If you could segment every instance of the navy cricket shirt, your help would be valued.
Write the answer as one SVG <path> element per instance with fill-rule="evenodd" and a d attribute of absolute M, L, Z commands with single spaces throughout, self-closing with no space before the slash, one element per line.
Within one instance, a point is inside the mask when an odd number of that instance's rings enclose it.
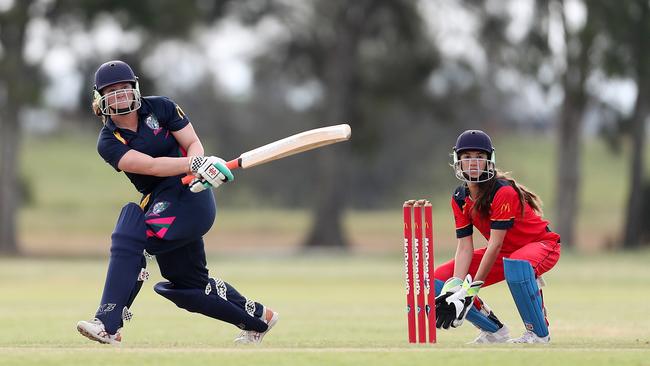
<path fill-rule="evenodd" d="M 137 132 L 117 127 L 109 116 L 99 134 L 97 146 L 97 150 L 105 161 L 118 171 L 118 163 L 125 153 L 132 149 L 153 157 L 177 157 L 186 156 L 186 152 L 182 149 L 170 131 L 177 131 L 188 125 L 189 121 L 181 109 L 169 98 L 158 96 L 142 97 L 142 106 L 137 110 L 138 120 Z M 151 193 L 157 184 L 171 177 L 159 177 L 136 174 L 124 172 L 139 192 L 146 194 Z"/>

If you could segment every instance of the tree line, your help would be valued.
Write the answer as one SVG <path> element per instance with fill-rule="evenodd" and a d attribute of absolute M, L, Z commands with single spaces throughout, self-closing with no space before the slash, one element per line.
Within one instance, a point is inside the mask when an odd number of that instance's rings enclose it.
<path fill-rule="evenodd" d="M 100 19 L 112 18 L 125 31 L 134 32 L 140 39 L 140 47 L 103 54 L 97 45 L 87 45 L 92 52 L 78 52 L 77 65 L 88 86 L 95 67 L 108 57 L 126 60 L 138 71 L 146 91 L 154 91 L 164 83 L 148 75 L 143 61 L 165 42 L 174 41 L 196 44 L 196 33 L 231 18 L 250 28 L 271 21 L 282 30 L 282 36 L 267 41 L 266 50 L 253 60 L 254 88 L 244 100 L 234 100 L 215 91 L 213 80 L 207 78 L 176 98 L 189 113 L 205 140 L 225 151 L 239 151 L 244 140 L 251 147 L 269 142 L 268 136 L 279 137 L 324 124 L 351 123 L 354 137 L 351 142 L 314 153 L 314 164 L 292 162 L 292 170 L 300 171 L 303 178 L 297 185 L 293 177 L 257 171 L 252 187 L 265 196 L 288 205 L 313 206 L 313 221 L 304 241 L 308 247 L 347 247 L 347 240 L 341 221 L 346 207 L 374 208 L 382 203 L 372 198 L 412 189 L 411 181 L 390 178 L 415 175 L 413 182 L 430 181 L 429 189 L 444 189 L 449 181 L 433 169 L 413 171 L 412 166 L 444 166 L 451 143 L 459 130 L 513 119 L 505 106 L 519 90 L 500 87 L 498 77 L 506 71 L 539 88 L 545 96 L 560 89 L 563 101 L 553 116 L 557 138 L 556 205 L 555 225 L 567 246 L 573 244 L 581 183 L 582 131 L 586 113 L 596 104 L 613 113 L 619 127 L 610 135 L 610 141 L 631 140 L 629 191 L 623 241 L 626 248 L 642 245 L 647 185 L 644 172 L 645 124 L 649 111 L 648 104 L 650 58 L 645 43 L 650 38 L 649 3 L 643 0 L 624 1 L 536 0 L 526 29 L 517 37 L 512 37 L 513 14 L 507 10 L 512 2 L 460 1 L 455 5 L 478 25 L 472 35 L 486 61 L 481 69 L 466 58 L 450 56 L 436 39 L 445 35 L 432 22 L 463 22 L 453 18 L 432 17 L 425 9 L 444 12 L 450 2 L 431 0 L 381 0 L 285 2 L 281 1 L 118 1 L 28 0 L 14 2 L 0 13 L 0 91 L 0 253 L 19 253 L 16 230 L 17 194 L 19 182 L 16 152 L 20 150 L 21 134 L 18 116 L 22 108 L 39 105 L 47 81 L 43 76 L 48 59 L 30 60 L 25 56 L 28 32 L 38 21 L 68 36 L 53 41 L 59 46 L 71 43 L 75 32 L 91 32 Z M 633 111 L 627 115 L 606 103 L 588 84 L 593 75 L 634 80 L 637 90 Z M 287 95 L 302 87 L 313 99 L 302 108 L 288 106 Z M 584 18 L 579 25 L 571 16 L 571 9 L 584 9 Z M 81 89 L 81 109 L 91 102 L 87 89 Z M 270 193 L 264 182 L 270 179 L 279 183 Z M 434 82 L 442 83 L 443 88 L 431 88 Z"/>

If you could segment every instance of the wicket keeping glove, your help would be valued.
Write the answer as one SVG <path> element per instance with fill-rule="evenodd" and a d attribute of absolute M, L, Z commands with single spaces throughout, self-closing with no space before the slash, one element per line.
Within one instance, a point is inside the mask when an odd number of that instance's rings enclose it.
<path fill-rule="evenodd" d="M 235 178 L 223 159 L 213 156 L 203 157 L 205 156 L 193 156 L 190 160 L 190 171 L 196 176 L 189 185 L 191 191 L 197 193 L 209 188 L 216 188 L 223 183 L 231 181 Z"/>
<path fill-rule="evenodd" d="M 459 327 L 463 322 L 469 310 L 473 304 L 474 297 L 478 294 L 480 288 L 484 282 L 482 281 L 472 281 L 472 277 L 468 274 L 459 289 L 457 283 L 461 280 L 457 278 L 452 278 L 454 281 L 450 283 L 448 291 L 443 295 L 436 297 L 436 313 L 439 318 L 436 323 L 437 328 L 449 329 L 449 327 Z M 446 287 L 449 280 L 445 283 Z"/>
<path fill-rule="evenodd" d="M 456 316 L 455 308 L 449 305 L 446 301 L 450 296 L 461 290 L 463 282 L 460 278 L 452 277 L 445 282 L 439 295 L 435 298 L 436 314 L 436 328 L 441 329 L 439 328 L 449 329 L 451 323 L 455 320 Z"/>

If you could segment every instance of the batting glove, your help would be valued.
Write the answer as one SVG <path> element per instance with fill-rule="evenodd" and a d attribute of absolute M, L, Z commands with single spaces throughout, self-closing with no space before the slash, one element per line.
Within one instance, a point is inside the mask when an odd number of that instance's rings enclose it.
<path fill-rule="evenodd" d="M 190 171 L 194 174 L 196 178 L 192 180 L 189 186 L 192 192 L 197 193 L 209 188 L 216 188 L 223 183 L 234 180 L 234 176 L 223 159 L 213 156 L 204 157 L 202 156 L 195 156 L 190 158 Z"/>

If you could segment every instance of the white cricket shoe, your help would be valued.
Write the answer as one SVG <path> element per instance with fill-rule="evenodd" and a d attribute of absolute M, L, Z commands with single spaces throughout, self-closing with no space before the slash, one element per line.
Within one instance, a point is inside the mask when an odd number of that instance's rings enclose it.
<path fill-rule="evenodd" d="M 77 329 L 81 334 L 90 339 L 98 342 L 104 344 L 108 344 L 117 345 L 121 344 L 121 335 L 119 330 L 114 334 L 110 334 L 106 331 L 103 323 L 98 319 L 96 318 L 89 321 L 79 321 L 77 324 Z"/>
<path fill-rule="evenodd" d="M 239 335 L 234 341 L 235 343 L 240 344 L 259 344 L 262 342 L 263 338 L 271 329 L 275 325 L 279 319 L 279 313 L 270 310 L 272 314 L 270 319 L 265 321 L 268 325 L 267 331 L 263 332 L 249 331 L 243 330 Z"/>
<path fill-rule="evenodd" d="M 530 343 L 528 344 L 537 343 L 549 343 L 550 341 L 550 335 L 544 336 L 546 337 L 541 337 L 537 336 L 534 332 L 530 331 L 525 331 L 521 337 L 508 340 L 508 343 Z"/>
<path fill-rule="evenodd" d="M 503 343 L 507 342 L 510 338 L 509 330 L 507 326 L 503 325 L 502 327 L 495 332 L 481 331 L 476 338 L 472 341 L 467 344 L 484 344 L 499 343 Z"/>

